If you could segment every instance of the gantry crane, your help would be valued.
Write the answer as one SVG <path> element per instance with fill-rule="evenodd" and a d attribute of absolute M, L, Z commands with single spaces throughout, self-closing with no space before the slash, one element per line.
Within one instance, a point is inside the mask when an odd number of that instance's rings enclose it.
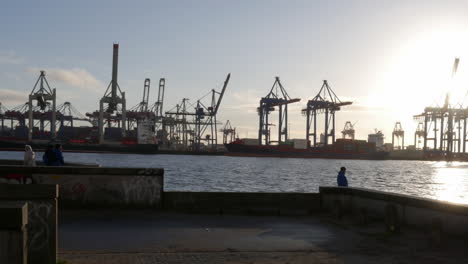
<path fill-rule="evenodd" d="M 392 134 L 392 147 L 398 149 L 404 149 L 404 131 L 402 127 L 400 122 L 396 122 Z M 395 147 L 395 137 L 397 145 Z"/>
<path fill-rule="evenodd" d="M 266 96 L 261 98 L 259 105 L 257 109 L 259 116 L 259 129 L 258 136 L 259 144 L 262 145 L 262 144 L 269 145 L 275 141 L 271 141 L 270 126 L 274 125 L 269 123 L 269 114 L 274 111 L 275 111 L 275 107 L 278 107 L 278 139 L 276 142 L 279 144 L 288 140 L 288 105 L 292 103 L 299 102 L 300 100 L 299 98 L 291 99 L 287 92 L 281 83 L 279 77 L 275 77 L 275 81 L 270 91 Z"/>
<path fill-rule="evenodd" d="M 424 128 L 424 124 L 423 122 L 419 122 L 416 129 L 414 136 L 414 145 L 416 149 L 420 149 L 421 138 L 423 138 L 423 140 L 426 136 Z"/>
<path fill-rule="evenodd" d="M 35 84 L 33 89 L 29 95 L 28 106 L 28 140 L 32 141 L 34 123 L 33 108 L 33 101 L 37 101 L 38 111 L 41 118 L 41 125 L 43 125 L 45 120 L 50 120 L 50 135 L 53 140 L 56 136 L 56 89 L 51 89 L 47 80 L 45 76 L 45 71 L 40 71 L 40 75 Z M 48 102 L 52 104 L 50 110 L 46 109 Z M 42 132 L 44 127 L 41 127 Z"/>
<path fill-rule="evenodd" d="M 355 138 L 355 133 L 354 124 L 353 124 L 349 121 L 348 120 L 345 124 L 343 131 L 341 132 L 342 134 L 343 139 L 349 138 L 350 139 L 354 140 Z"/>
<path fill-rule="evenodd" d="M 233 142 L 236 137 L 236 129 L 232 127 L 232 126 L 229 120 L 227 120 L 224 127 L 219 131 L 223 133 L 223 144 L 227 144 Z"/>
<path fill-rule="evenodd" d="M 113 47 L 112 78 L 109 85 L 106 90 L 104 95 L 100 101 L 99 114 L 98 125 L 99 143 L 103 143 L 104 139 L 104 113 L 108 114 L 107 118 L 108 122 L 114 121 L 118 123 L 119 127 L 121 124 L 121 133 L 122 137 L 126 137 L 126 107 L 125 92 L 122 92 L 118 84 L 117 78 L 118 76 L 118 58 L 119 44 L 115 43 L 114 42 Z M 120 114 L 116 112 L 120 109 Z M 119 104 L 122 108 L 118 109 Z M 105 108 L 105 104 L 107 104 L 107 108 Z"/>
<path fill-rule="evenodd" d="M 218 111 L 228 84 L 230 79 L 231 74 L 229 72 L 224 82 L 221 92 L 217 92 L 216 90 L 212 89 L 209 94 L 211 94 L 211 102 L 209 106 L 207 106 L 199 99 L 194 107 L 196 112 L 189 112 L 185 110 L 181 111 L 180 106 L 178 105 L 175 112 L 173 110 L 166 112 L 166 116 L 171 117 L 181 117 L 185 120 L 182 123 L 185 133 L 183 133 L 184 138 L 183 141 L 186 141 L 187 135 L 189 132 L 186 127 L 189 123 L 194 125 L 193 136 L 193 142 L 192 149 L 198 152 L 201 148 L 201 142 L 206 141 L 214 151 L 217 145 L 217 122 L 216 120 Z M 187 116 L 193 116 L 193 122 L 188 121 Z M 207 131 L 208 127 L 210 131 Z M 188 100 L 182 102 L 187 102 Z"/>
<path fill-rule="evenodd" d="M 335 141 L 335 113 L 340 110 L 342 106 L 351 105 L 353 102 L 342 102 L 333 91 L 328 84 L 327 80 L 324 80 L 321 88 L 319 92 L 313 99 L 308 101 L 306 108 L 301 111 L 305 114 L 307 119 L 306 128 L 306 136 L 308 147 L 312 146 L 311 145 L 310 138 L 311 134 L 313 137 L 313 146 L 317 148 L 317 115 L 321 113 L 325 113 L 324 140 L 324 144 L 326 147 L 329 143 L 329 137 L 332 137 L 332 145 Z M 310 132 L 311 126 L 311 121 L 313 128 L 313 133 Z M 331 125 L 331 131 L 329 129 Z"/>
<path fill-rule="evenodd" d="M 8 111 L 8 107 L 7 109 L 0 101 L 0 111 L 1 127 L 1 134 L 3 135 L 5 132 L 5 126 L 4 122 L 6 115 L 5 117 L 5 113 Z M 13 129 L 12 127 L 11 129 Z"/>
<path fill-rule="evenodd" d="M 226 89 L 230 79 L 230 72 L 226 78 L 222 88 L 221 92 L 218 92 L 213 89 L 211 91 L 212 98 L 211 105 L 207 107 L 198 99 L 195 111 L 195 144 L 194 148 L 196 151 L 200 150 L 202 140 L 206 140 L 211 146 L 214 151 L 217 145 L 217 125 L 216 116 L 218 111 Z M 204 139 L 201 137 L 209 126 L 211 134 L 206 135 Z M 207 117 L 206 121 L 202 122 L 205 117 Z"/>

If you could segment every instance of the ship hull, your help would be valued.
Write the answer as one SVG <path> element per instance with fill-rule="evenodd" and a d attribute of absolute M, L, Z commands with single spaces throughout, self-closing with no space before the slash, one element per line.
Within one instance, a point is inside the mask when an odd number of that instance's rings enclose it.
<path fill-rule="evenodd" d="M 293 158 L 308 158 L 331 159 L 352 159 L 375 160 L 385 160 L 388 156 L 388 152 L 371 152 L 367 153 L 351 152 L 339 152 L 328 149 L 322 148 L 296 149 L 274 145 L 266 146 L 252 145 L 248 145 L 233 143 L 229 144 L 225 144 L 225 146 L 228 151 L 225 155 L 232 156 L 259 157 L 270 157 Z"/>
<path fill-rule="evenodd" d="M 130 145 L 120 144 L 87 144 L 63 143 L 62 146 L 64 152 L 92 153 L 120 153 L 143 154 L 158 154 L 158 145 L 154 144 L 134 144 Z M 0 140 L 0 151 L 24 151 L 24 147 L 26 144 L 31 145 L 34 151 L 44 151 L 49 143 L 44 141 L 40 142 L 33 141 L 33 142 L 22 141 L 12 140 Z"/>

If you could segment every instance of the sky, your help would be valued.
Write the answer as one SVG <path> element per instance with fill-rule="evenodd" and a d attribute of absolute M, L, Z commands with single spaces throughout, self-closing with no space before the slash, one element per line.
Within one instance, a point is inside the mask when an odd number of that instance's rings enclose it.
<path fill-rule="evenodd" d="M 189 98 L 192 104 L 212 89 L 220 90 L 227 74 L 231 72 L 231 79 L 219 111 L 218 120 L 224 122 L 229 119 L 241 137 L 257 137 L 258 123 L 257 107 L 261 97 L 267 95 L 277 75 L 292 98 L 301 98 L 300 102 L 289 106 L 289 127 L 292 138 L 304 138 L 306 119 L 301 113 L 307 102 L 316 95 L 325 79 L 341 100 L 354 102 L 336 114 L 337 138 L 346 121 L 355 122 L 356 137 L 363 140 L 376 129 L 382 131 L 390 143 L 394 123 L 400 121 L 406 134 L 406 144 L 412 144 L 416 124 L 412 116 L 423 112 L 425 106 L 441 105 L 446 93 L 450 92 L 452 105 L 466 105 L 468 80 L 468 1 L 385 1 L 330 0 L 326 1 L 201 0 L 197 1 L 105 1 L 23 1 L 4 1 L 0 11 L 0 103 L 9 108 L 25 103 L 41 70 L 45 70 L 50 85 L 57 89 L 58 103 L 69 101 L 82 113 L 98 110 L 98 103 L 111 79 L 112 43 L 120 43 L 118 84 L 126 94 L 127 106 L 134 106 L 142 100 L 144 78 L 151 78 L 150 104 L 156 101 L 158 79 L 164 77 L 166 81 L 164 111 L 168 111 L 184 98 Z M 451 77 L 453 59 L 460 57 L 460 65 L 456 77 Z M 272 118 L 275 123 L 278 117 L 273 112 Z"/>

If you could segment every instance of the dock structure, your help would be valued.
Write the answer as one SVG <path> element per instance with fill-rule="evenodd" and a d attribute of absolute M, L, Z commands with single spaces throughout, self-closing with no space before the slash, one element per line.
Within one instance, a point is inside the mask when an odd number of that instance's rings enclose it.
<path fill-rule="evenodd" d="M 423 150 L 427 151 L 431 150 L 450 153 L 466 153 L 466 143 L 467 141 L 466 136 L 467 128 L 468 108 L 456 108 L 450 107 L 447 103 L 442 107 L 425 107 L 423 114 L 413 116 L 415 120 L 423 123 L 423 130 L 418 134 L 423 135 Z"/>
<path fill-rule="evenodd" d="M 223 144 L 227 144 L 232 142 L 235 140 L 236 136 L 236 129 L 235 127 L 233 128 L 230 122 L 230 120 L 227 120 L 224 127 L 221 129 L 220 130 L 220 131 L 223 135 Z"/>
<path fill-rule="evenodd" d="M 50 121 L 50 136 L 52 139 L 56 137 L 56 89 L 51 89 L 47 80 L 45 76 L 45 71 L 40 71 L 40 75 L 35 84 L 34 87 L 29 96 L 28 105 L 28 140 L 31 141 L 32 139 L 34 123 L 34 119 L 39 119 L 40 123 L 40 130 L 44 132 L 44 125 L 45 121 Z M 35 109 L 33 105 L 34 100 L 39 108 Z"/>
<path fill-rule="evenodd" d="M 98 135 L 99 143 L 104 143 L 104 127 L 107 123 L 109 130 L 114 124 L 120 132 L 121 137 L 125 137 L 127 132 L 126 125 L 126 105 L 125 92 L 122 92 L 118 83 L 118 60 L 119 44 L 115 43 L 113 45 L 112 78 L 108 86 L 104 95 L 99 102 L 98 123 Z M 95 118 L 96 112 L 92 114 Z"/>
<path fill-rule="evenodd" d="M 218 144 L 217 129 L 218 122 L 217 115 L 223 98 L 230 79 L 230 72 L 226 77 L 220 92 L 214 89 L 197 100 L 196 104 L 190 104 L 189 99 L 184 98 L 181 104 L 177 104 L 177 106 L 166 112 L 166 119 L 164 117 L 162 133 L 164 133 L 164 137 L 167 141 L 168 145 L 173 145 L 182 142 L 182 148 L 197 151 L 201 151 L 204 142 L 210 150 L 216 150 Z M 209 96 L 211 99 L 209 103 L 204 103 L 203 99 Z M 193 112 L 190 111 L 190 107 L 193 107 Z"/>
<path fill-rule="evenodd" d="M 275 81 L 269 93 L 260 99 L 259 107 L 257 109 L 259 117 L 259 128 L 258 135 L 259 145 L 263 144 L 268 145 L 275 143 L 280 144 L 288 140 L 288 105 L 292 103 L 299 102 L 300 98 L 291 98 L 281 83 L 279 77 L 275 77 Z M 278 131 L 278 137 L 277 141 L 271 141 L 271 135 L 270 126 L 274 126 L 269 119 L 269 114 L 274 111 L 277 106 L 278 108 L 278 123 L 277 127 Z"/>
<path fill-rule="evenodd" d="M 167 112 L 164 119 L 163 128 L 161 132 L 165 134 L 158 137 L 164 139 L 163 143 L 170 142 L 174 145 L 182 149 L 187 149 L 193 144 L 194 132 L 192 127 L 193 123 L 189 119 L 189 113 L 188 108 L 189 104 L 189 98 L 184 98 L 178 104 Z"/>
<path fill-rule="evenodd" d="M 165 131 L 164 127 L 167 122 L 164 112 L 163 113 L 164 98 L 166 83 L 166 79 L 164 78 L 160 78 L 159 80 L 158 95 L 157 99 L 154 104 L 152 104 L 149 110 L 150 112 L 154 114 L 154 119 L 155 131 Z M 156 135 L 158 139 L 159 140 L 163 140 L 164 138 L 160 136 Z"/>
<path fill-rule="evenodd" d="M 347 121 L 341 133 L 342 133 L 342 138 L 344 139 L 348 138 L 354 140 L 355 138 L 355 133 L 354 124 L 353 124 L 349 121 Z"/>
<path fill-rule="evenodd" d="M 144 120 L 151 120 L 155 121 L 155 114 L 149 108 L 149 101 L 150 85 L 151 81 L 148 77 L 144 80 L 143 91 L 143 97 L 141 102 L 131 108 L 127 112 L 127 128 L 129 132 L 137 129 L 138 122 Z"/>
<path fill-rule="evenodd" d="M 323 144 L 326 146 L 335 142 L 335 113 L 340 110 L 342 106 L 350 105 L 353 103 L 347 101 L 345 102 L 341 101 L 330 87 L 326 79 L 324 82 L 318 94 L 313 99 L 308 101 L 306 107 L 301 112 L 307 117 L 306 130 L 306 136 L 308 147 L 318 147 L 317 136 L 317 116 L 322 113 L 324 113 L 324 140 Z M 313 144 L 311 144 L 310 137 L 311 135 L 313 138 Z M 313 131 L 311 134 L 311 125 Z M 331 142 L 328 141 L 331 136 Z"/>
<path fill-rule="evenodd" d="M 392 145 L 393 149 L 399 149 L 403 150 L 404 148 L 404 137 L 405 133 L 402 127 L 401 122 L 396 122 L 392 134 Z M 396 146 L 395 144 L 396 142 Z"/>
<path fill-rule="evenodd" d="M 5 112 L 8 111 L 8 107 L 7 109 L 2 103 L 1 101 L 0 103 L 0 115 L 1 129 L 1 133 L 2 137 L 5 131 L 5 122 L 4 124 L 5 118 Z"/>

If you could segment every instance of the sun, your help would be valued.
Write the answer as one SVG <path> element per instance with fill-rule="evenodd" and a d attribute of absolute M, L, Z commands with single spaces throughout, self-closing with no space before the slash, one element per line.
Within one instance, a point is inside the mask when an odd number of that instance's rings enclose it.
<path fill-rule="evenodd" d="M 427 106 L 442 106 L 448 93 L 451 105 L 455 107 L 462 105 L 468 107 L 468 30 L 451 24 L 414 31 L 407 34 L 405 39 L 401 40 L 393 49 L 383 56 L 382 69 L 377 81 L 380 86 L 373 91 L 380 99 L 375 101 L 382 108 L 390 109 L 396 121 L 404 121 L 408 124 L 413 123 L 412 119 L 413 115 L 422 113 Z M 452 77 L 452 68 L 455 58 L 461 59 L 456 76 Z"/>

